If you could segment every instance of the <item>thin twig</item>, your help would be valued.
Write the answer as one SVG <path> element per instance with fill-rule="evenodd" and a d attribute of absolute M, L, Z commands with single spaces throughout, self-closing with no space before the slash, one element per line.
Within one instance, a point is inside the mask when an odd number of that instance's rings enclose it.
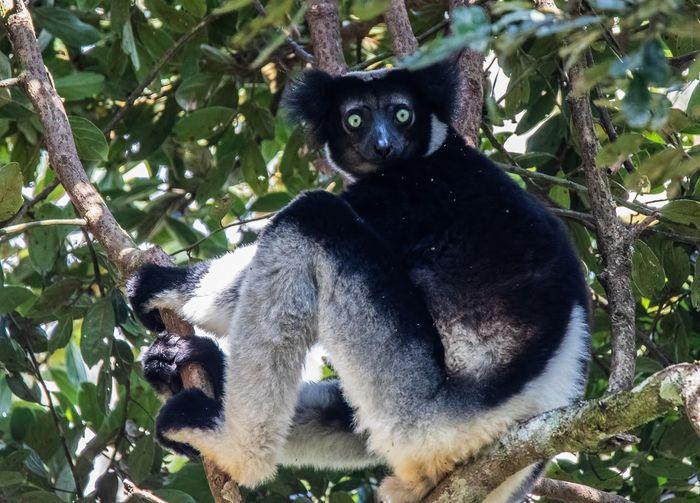
<path fill-rule="evenodd" d="M 213 12 L 201 19 L 198 23 L 185 33 L 171 46 L 166 50 L 143 80 L 131 93 L 128 97 L 125 103 L 115 114 L 102 130 L 106 135 L 113 130 L 131 108 L 144 91 L 158 75 L 164 66 L 175 56 L 182 46 L 186 44 L 197 32 L 205 27 L 221 15 Z"/>
<path fill-rule="evenodd" d="M 0 88 L 6 88 L 14 86 L 20 84 L 25 75 L 21 74 L 16 77 L 8 78 L 9 79 L 0 80 Z"/>
<path fill-rule="evenodd" d="M 285 36 L 285 42 L 296 56 L 297 56 L 303 61 L 309 63 L 314 63 L 314 57 L 308 52 L 298 43 L 290 36 Z M 254 0 L 253 5 L 257 12 L 263 17 L 267 16 L 266 10 L 262 4 L 259 0 Z M 282 32 L 282 28 L 278 28 L 278 31 Z"/>
<path fill-rule="evenodd" d="M 149 491 L 140 488 L 134 483 L 130 480 L 124 477 L 122 480 L 124 487 L 125 492 L 130 495 L 135 495 L 148 501 L 154 503 L 168 503 L 166 500 L 162 499 Z"/>
<path fill-rule="evenodd" d="M 103 298 L 105 297 L 105 289 L 102 281 L 97 254 L 96 255 L 95 249 L 89 234 L 86 229 L 82 229 L 82 232 L 87 244 L 91 258 L 93 266 L 93 273 L 95 282 L 97 285 L 100 293 Z"/>
<path fill-rule="evenodd" d="M 42 375 L 31 345 L 31 341 L 27 338 L 24 339 L 28 347 L 28 354 L 34 368 L 36 377 L 47 398 L 48 403 L 48 407 L 58 434 L 61 445 L 71 473 L 73 478 L 77 494 L 81 499 L 83 496 L 83 491 L 76 468 L 71 455 L 71 451 L 68 446 L 66 440 L 66 436 L 57 413 L 49 390 L 44 380 Z"/>
<path fill-rule="evenodd" d="M 75 218 L 71 219 L 49 219 L 22 223 L 0 228 L 0 236 L 5 236 L 24 232 L 29 229 L 36 227 L 64 225 L 77 226 L 85 226 L 87 223 L 84 218 Z"/>
<path fill-rule="evenodd" d="M 180 253 L 188 252 L 195 248 L 205 241 L 210 238 L 214 235 L 226 229 L 243 225 L 249 223 L 266 219 L 270 218 L 275 214 L 273 213 L 261 217 L 257 217 L 245 220 L 241 220 L 219 227 L 221 228 L 216 229 L 207 235 L 198 240 L 193 244 L 178 250 L 169 254 L 172 256 L 174 256 Z"/>

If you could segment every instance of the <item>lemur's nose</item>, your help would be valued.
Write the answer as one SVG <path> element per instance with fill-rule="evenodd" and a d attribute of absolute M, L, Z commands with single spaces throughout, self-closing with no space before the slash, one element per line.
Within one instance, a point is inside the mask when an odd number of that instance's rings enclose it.
<path fill-rule="evenodd" d="M 374 148 L 376 154 L 381 157 L 384 158 L 388 157 L 392 150 L 392 146 L 390 144 L 386 139 L 380 139 L 375 143 Z"/>

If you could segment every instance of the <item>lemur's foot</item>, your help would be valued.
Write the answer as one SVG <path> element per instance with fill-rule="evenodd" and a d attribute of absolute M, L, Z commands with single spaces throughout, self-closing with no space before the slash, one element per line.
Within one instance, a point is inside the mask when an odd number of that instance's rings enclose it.
<path fill-rule="evenodd" d="M 184 390 L 180 372 L 186 365 L 194 363 L 202 366 L 209 376 L 216 398 L 220 400 L 223 388 L 225 362 L 223 353 L 214 340 L 204 337 L 195 336 L 183 338 L 168 333 L 157 338 L 145 353 L 142 362 L 144 370 L 144 376 L 154 389 L 160 394 L 168 397 Z"/>
<path fill-rule="evenodd" d="M 161 317 L 153 302 L 159 293 L 174 289 L 187 282 L 187 268 L 167 267 L 150 264 L 146 264 L 127 280 L 127 293 L 131 304 L 139 320 L 150 330 L 161 333 L 165 328 Z"/>
<path fill-rule="evenodd" d="M 187 454 L 192 452 L 203 455 L 229 474 L 235 481 L 248 487 L 254 487 L 271 478 L 276 470 L 275 458 L 270 450 L 255 444 L 255 433 L 246 434 L 246 441 L 237 440 L 233 431 L 227 430 L 220 401 L 209 398 L 200 389 L 187 389 L 172 397 L 162 408 L 156 421 L 156 436 L 161 444 L 177 452 Z"/>
<path fill-rule="evenodd" d="M 185 389 L 169 399 L 161 409 L 156 420 L 156 438 L 164 447 L 192 458 L 199 455 L 198 449 L 193 446 L 197 444 L 198 437 L 205 435 L 211 435 L 213 430 L 217 427 L 222 416 L 222 410 L 221 401 L 208 397 L 201 389 Z"/>
<path fill-rule="evenodd" d="M 224 355 L 215 342 L 209 338 L 196 336 L 182 338 L 167 333 L 156 339 L 150 348 L 146 351 L 142 361 L 144 372 L 144 376 L 155 390 L 164 397 L 170 397 L 160 411 L 156 423 L 157 439 L 164 447 L 189 457 L 198 457 L 198 450 L 187 443 L 168 438 L 169 434 L 180 436 L 183 431 L 211 431 L 216 425 L 221 415 L 221 400 L 224 377 Z M 200 364 L 207 373 L 216 397 L 211 399 L 198 389 L 184 389 L 180 372 L 187 364 Z"/>

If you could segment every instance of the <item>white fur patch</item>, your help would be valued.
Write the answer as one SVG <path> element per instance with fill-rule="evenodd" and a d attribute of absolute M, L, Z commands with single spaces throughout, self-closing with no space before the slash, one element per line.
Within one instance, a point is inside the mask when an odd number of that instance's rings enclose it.
<path fill-rule="evenodd" d="M 188 320 L 219 337 L 225 337 L 228 333 L 233 306 L 222 306 L 221 299 L 223 294 L 232 288 L 241 275 L 248 267 L 258 248 L 255 244 L 238 248 L 234 251 L 212 261 L 207 272 L 200 280 L 190 299 L 182 306 L 182 313 Z"/>
<path fill-rule="evenodd" d="M 437 151 L 443 144 L 447 136 L 448 126 L 439 120 L 436 115 L 432 114 L 431 117 L 431 127 L 430 142 L 425 155 L 426 157 L 431 155 Z"/>
<path fill-rule="evenodd" d="M 344 377 L 345 388 L 352 402 L 358 406 L 358 427 L 370 431 L 369 445 L 371 450 L 388 459 L 390 465 L 395 468 L 406 460 L 423 460 L 426 466 L 434 465 L 439 460 L 448 460 L 447 464 L 468 458 L 503 434 L 512 425 L 546 411 L 567 405 L 581 396 L 585 382 L 585 374 L 580 360 L 588 354 L 588 331 L 585 308 L 577 305 L 572 309 L 568 326 L 560 346 L 547 364 L 541 375 L 527 384 L 521 392 L 495 408 L 477 413 L 473 419 L 465 421 L 453 418 L 426 417 L 425 421 L 405 427 L 389 413 L 382 413 L 383 409 L 372 401 L 372 393 L 362 391 L 364 386 L 360 379 L 350 380 Z M 517 488 L 527 474 L 525 470 L 518 475 L 508 479 L 506 487 Z M 337 365 L 339 372 L 341 365 Z"/>

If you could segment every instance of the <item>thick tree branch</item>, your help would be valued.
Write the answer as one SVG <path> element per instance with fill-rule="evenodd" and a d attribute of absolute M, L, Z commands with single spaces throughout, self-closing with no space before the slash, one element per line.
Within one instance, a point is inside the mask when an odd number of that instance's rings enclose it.
<path fill-rule="evenodd" d="M 306 18 L 318 68 L 332 75 L 340 75 L 348 71 L 344 56 L 340 31 L 339 8 L 337 0 L 309 0 Z"/>
<path fill-rule="evenodd" d="M 169 257 L 159 248 L 154 248 L 145 253 L 140 251 L 127 233 L 120 227 L 100 195 L 87 177 L 79 158 L 62 101 L 53 86 L 41 56 L 30 14 L 22 1 L 2 0 L 2 20 L 12 44 L 15 55 L 23 68 L 25 76 L 20 83 L 31 101 L 42 124 L 50 162 L 76 210 L 84 219 L 93 236 L 99 240 L 111 261 L 116 265 L 124 276 L 131 274 L 141 263 L 152 262 L 164 265 L 171 264 Z M 216 503 L 243 501 L 235 485 L 227 484 L 228 478 L 224 473 L 215 469 L 204 460 L 207 476 Z M 182 372 L 182 379 L 186 386 L 201 388 L 211 395 L 212 391 L 205 372 L 200 366 L 190 366 Z M 163 321 L 170 332 L 187 337 L 193 333 L 193 328 L 170 312 L 162 312 Z M 226 491 L 232 496 L 228 499 L 224 499 L 221 491 Z"/>
<path fill-rule="evenodd" d="M 552 499 L 569 503 L 629 503 L 629 500 L 620 496 L 598 490 L 594 488 L 583 485 L 560 480 L 556 480 L 544 478 L 539 481 L 533 493 L 536 495 L 546 497 Z"/>
<path fill-rule="evenodd" d="M 447 502 L 477 503 L 511 474 L 537 461 L 550 458 L 562 452 L 596 451 L 607 441 L 617 434 L 636 428 L 680 406 L 685 405 L 687 415 L 695 428 L 700 428 L 700 416 L 694 416 L 700 406 L 700 364 L 678 364 L 658 372 L 630 391 L 620 391 L 602 398 L 579 403 L 568 407 L 547 412 L 513 428 L 498 441 L 469 462 L 460 466 L 451 474 L 426 498 L 426 502 Z"/>
<path fill-rule="evenodd" d="M 415 52 L 418 47 L 418 42 L 413 32 L 408 15 L 406 4 L 404 0 L 391 0 L 390 5 L 384 16 L 387 29 L 391 37 L 393 51 L 396 57 L 400 59 L 405 57 Z"/>
<path fill-rule="evenodd" d="M 481 124 L 483 103 L 484 55 L 470 49 L 465 49 L 459 56 L 457 63 L 458 67 L 459 81 L 457 106 L 453 121 L 453 125 L 469 146 L 477 147 L 479 139 L 479 129 Z M 459 6 L 478 4 L 477 0 L 450 0 L 450 12 Z"/>
<path fill-rule="evenodd" d="M 615 203 L 605 171 L 596 167 L 596 157 L 599 146 L 595 132 L 590 102 L 588 95 L 578 96 L 570 93 L 567 99 L 571 110 L 573 131 L 577 138 L 592 212 L 594 218 L 598 236 L 597 244 L 605 266 L 604 271 L 599 275 L 599 279 L 606 291 L 609 303 L 612 334 L 612 353 L 611 372 L 608 390 L 613 392 L 630 388 L 634 377 L 636 351 L 635 344 L 635 302 L 631 287 L 631 243 L 627 226 L 617 218 Z M 579 62 L 569 70 L 570 89 L 574 89 L 582 78 L 585 67 L 583 62 Z"/>

